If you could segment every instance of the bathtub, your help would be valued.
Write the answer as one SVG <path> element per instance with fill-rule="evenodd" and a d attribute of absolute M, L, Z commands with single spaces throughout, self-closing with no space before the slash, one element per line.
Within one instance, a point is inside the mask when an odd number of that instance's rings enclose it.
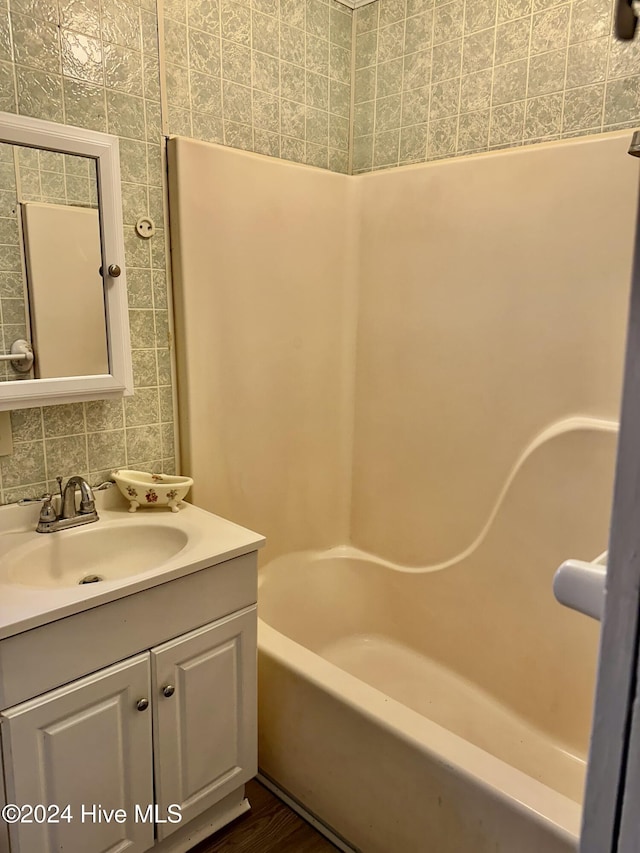
<path fill-rule="evenodd" d="M 558 606 L 552 595 L 552 573 L 567 556 L 590 560 L 606 548 L 616 438 L 615 423 L 571 417 L 537 436 L 515 464 L 482 531 L 461 554 L 435 567 L 402 567 L 347 546 L 279 555 L 259 572 L 259 762 L 262 773 L 353 848 L 369 853 L 566 853 L 577 849 L 598 641 L 598 623 Z"/>

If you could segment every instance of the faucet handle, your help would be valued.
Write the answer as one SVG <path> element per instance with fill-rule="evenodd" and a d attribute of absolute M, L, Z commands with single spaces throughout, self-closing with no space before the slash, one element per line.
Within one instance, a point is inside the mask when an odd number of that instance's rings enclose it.
<path fill-rule="evenodd" d="M 43 504 L 40 512 L 39 523 L 44 523 L 56 521 L 57 517 L 55 510 L 52 504 L 52 495 L 48 493 L 43 496 Z"/>
<path fill-rule="evenodd" d="M 41 496 L 36 498 L 25 497 L 17 501 L 17 506 L 29 506 L 32 504 L 44 502 L 52 500 L 52 494 L 46 493 Z"/>
<path fill-rule="evenodd" d="M 93 494 L 94 493 L 90 492 L 91 496 L 90 498 L 81 498 L 80 505 L 80 513 L 83 514 L 91 513 L 95 512 L 95 501 L 93 498 Z"/>

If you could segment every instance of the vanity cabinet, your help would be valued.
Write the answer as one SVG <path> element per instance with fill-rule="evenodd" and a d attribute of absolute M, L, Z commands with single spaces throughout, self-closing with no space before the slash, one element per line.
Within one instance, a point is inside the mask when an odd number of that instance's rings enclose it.
<path fill-rule="evenodd" d="M 7 803 L 69 806 L 70 821 L 59 815 L 59 823 L 16 823 L 10 827 L 9 853 L 44 851 L 73 853 L 141 853 L 152 848 L 161 851 L 186 850 L 207 834 L 248 808 L 242 786 L 257 773 L 256 668 L 256 605 L 252 605 L 152 647 L 146 651 L 3 711 L 0 715 Z M 235 801 L 197 833 L 185 835 L 186 824 L 195 824 L 230 797 Z M 120 824 L 114 819 L 114 809 L 123 809 L 128 819 Z M 183 819 L 172 823 L 178 805 Z M 5 850 L 0 837 L 0 853 Z"/>

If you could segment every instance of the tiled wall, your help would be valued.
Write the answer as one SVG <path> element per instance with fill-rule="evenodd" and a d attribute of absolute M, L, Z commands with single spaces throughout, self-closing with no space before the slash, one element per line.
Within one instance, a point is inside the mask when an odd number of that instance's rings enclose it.
<path fill-rule="evenodd" d="M 169 0 L 164 3 L 164 63 L 159 62 L 158 17 L 154 0 L 0 0 L 0 110 L 110 132 L 120 137 L 125 244 L 136 395 L 121 402 L 93 402 L 12 412 L 14 454 L 0 458 L 0 504 L 53 488 L 55 475 L 83 474 L 95 483 L 119 465 L 174 471 L 175 460 L 163 202 L 162 132 L 177 133 L 342 171 L 348 170 L 351 64 L 352 12 L 332 0 Z M 7 306 L 17 305 L 21 282 L 15 230 L 15 198 L 0 192 L 0 299 L 15 299 Z M 144 214 L 152 215 L 158 228 L 150 242 L 140 239 L 132 226 Z"/>
<path fill-rule="evenodd" d="M 356 38 L 355 75 L 352 80 L 352 13 L 334 0 L 165 0 L 162 23 L 164 63 L 160 63 L 156 0 L 0 0 L 0 110 L 106 131 L 120 136 L 125 239 L 136 395 L 121 402 L 95 402 L 12 412 L 14 454 L 0 459 L 0 503 L 43 491 L 57 474 L 83 473 L 95 482 L 122 464 L 172 471 L 175 460 L 163 200 L 162 133 L 177 133 L 341 171 L 348 171 L 352 81 L 355 95 L 353 165 L 356 172 L 510 145 L 516 145 L 640 123 L 640 42 L 622 45 L 610 39 L 613 0 L 451 0 L 379 0 L 355 12 Z M 10 197 L 0 189 L 0 301 L 17 299 L 19 284 Z M 145 213 L 153 217 L 159 229 L 149 242 L 138 238 L 133 225 Z"/>
<path fill-rule="evenodd" d="M 619 43 L 611 35 L 614 0 L 467 0 L 463 2 L 435 0 L 381 0 L 356 11 L 356 54 L 353 168 L 355 172 L 576 135 L 583 135 L 640 123 L 640 42 Z"/>
<path fill-rule="evenodd" d="M 352 11 L 332 0 L 166 0 L 164 7 L 165 51 L 168 131 L 344 172 L 348 170 L 352 20 Z"/>
<path fill-rule="evenodd" d="M 103 401 L 12 411 L 14 454 L 0 458 L 0 502 L 9 502 L 26 495 L 37 495 L 54 486 L 54 476 L 81 473 L 95 483 L 116 467 L 126 465 L 171 471 L 174 467 L 174 443 L 163 208 L 160 99 L 157 18 L 153 0 L 101 0 L 0 0 L 0 109 L 112 133 L 120 137 L 125 240 L 136 395 L 123 401 Z M 150 213 L 159 228 L 148 242 L 138 237 L 133 227 L 137 217 Z M 16 248 L 0 244 L 0 266 L 16 273 Z M 0 227 L 0 240 L 15 232 Z M 2 277 L 18 287 L 17 276 Z M 0 205 L 11 200 L 0 193 Z M 3 215 L 11 210 L 2 206 Z"/>

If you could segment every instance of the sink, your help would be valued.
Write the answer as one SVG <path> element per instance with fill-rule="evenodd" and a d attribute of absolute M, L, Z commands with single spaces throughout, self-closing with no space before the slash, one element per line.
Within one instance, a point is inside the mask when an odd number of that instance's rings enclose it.
<path fill-rule="evenodd" d="M 125 523 L 113 523 L 100 528 L 99 522 L 79 528 L 47 534 L 39 534 L 38 539 L 8 550 L 3 556 L 0 571 L 0 582 L 41 589 L 77 586 L 82 583 L 92 583 L 122 579 L 157 568 L 180 552 L 188 543 L 188 535 L 183 529 L 156 524 L 137 524 L 129 520 Z"/>
<path fill-rule="evenodd" d="M 39 503 L 0 505 L 0 641 L 26 631 L 164 584 L 256 550 L 265 540 L 260 536 L 186 502 L 177 513 L 164 507 L 141 510 L 132 516 L 128 504 L 116 488 L 95 492 L 99 521 L 42 535 L 35 532 L 41 508 Z"/>

